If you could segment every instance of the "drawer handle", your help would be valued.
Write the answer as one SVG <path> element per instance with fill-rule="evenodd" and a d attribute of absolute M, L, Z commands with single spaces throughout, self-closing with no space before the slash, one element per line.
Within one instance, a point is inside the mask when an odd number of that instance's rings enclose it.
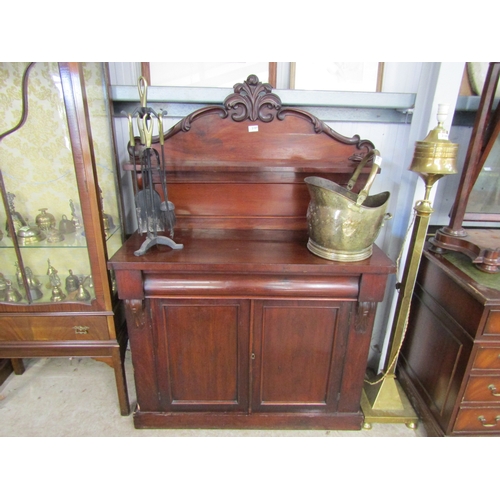
<path fill-rule="evenodd" d="M 90 328 L 87 326 L 74 326 L 73 328 L 75 332 L 75 334 L 88 334 Z"/>
<path fill-rule="evenodd" d="M 497 415 L 495 418 L 495 423 L 493 424 L 486 424 L 486 418 L 482 415 L 478 417 L 478 419 L 483 427 L 496 427 L 497 424 L 500 420 L 500 415 Z"/>
<path fill-rule="evenodd" d="M 496 392 L 497 390 L 495 385 L 494 384 L 490 384 L 488 387 L 488 388 L 492 394 L 492 395 L 496 397 L 500 397 L 500 393 Z"/>

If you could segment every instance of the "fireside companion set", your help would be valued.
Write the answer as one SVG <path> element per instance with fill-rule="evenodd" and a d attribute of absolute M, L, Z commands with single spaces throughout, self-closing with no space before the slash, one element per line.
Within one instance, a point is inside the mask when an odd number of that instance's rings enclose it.
<path fill-rule="evenodd" d="M 440 105 L 437 127 L 417 146 L 411 168 L 426 182 L 425 200 L 416 203 L 410 248 L 399 292 L 386 368 L 376 381 L 366 378 L 366 365 L 377 303 L 383 301 L 388 277 L 396 271 L 395 265 L 374 243 L 384 223 L 392 217 L 388 211 L 390 192 L 369 193 L 381 168 L 382 156 L 370 141 L 341 136 L 315 116 L 299 108 L 285 107 L 269 85 L 250 74 L 221 104 L 198 109 L 164 132 L 164 110 L 156 111 L 147 104 L 148 83 L 142 76 L 138 83 L 139 106 L 128 117 L 130 161 L 121 167 L 132 183 L 136 233 L 115 242 L 120 229 L 103 210 L 103 188 L 92 149 L 98 129 L 86 96 L 91 88 L 80 63 L 39 64 L 41 75 L 56 71 L 62 83 L 66 123 L 59 124 L 60 136 L 71 144 L 72 158 L 54 161 L 46 179 L 65 179 L 60 198 L 50 199 L 56 210 L 70 194 L 71 219 L 63 215 L 60 223 L 43 207 L 32 225 L 15 209 L 13 200 L 18 195 L 28 212 L 41 198 L 15 192 L 16 166 L 20 156 L 16 135 L 33 127 L 30 110 L 46 119 L 47 111 L 30 100 L 29 65 L 22 77 L 23 101 L 20 120 L 0 136 L 0 178 L 7 233 L 0 242 L 4 269 L 0 277 L 0 357 L 91 356 L 114 367 L 122 415 L 130 413 L 123 367 L 124 348 L 130 343 L 137 397 L 134 419 L 135 428 L 203 428 L 352 429 L 369 428 L 372 422 L 401 422 L 411 427 L 419 420 L 396 380 L 396 366 L 402 345 L 432 209 L 429 198 L 433 184 L 444 175 L 455 173 L 457 145 L 450 142 L 443 125 L 448 109 Z M 22 140 L 32 143 L 34 159 L 46 139 L 26 133 Z M 69 271 L 63 284 L 51 262 Z"/>

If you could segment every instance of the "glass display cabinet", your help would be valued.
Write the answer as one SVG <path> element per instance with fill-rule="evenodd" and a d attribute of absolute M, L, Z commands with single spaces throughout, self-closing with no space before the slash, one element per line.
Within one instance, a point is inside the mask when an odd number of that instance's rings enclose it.
<path fill-rule="evenodd" d="M 107 255 L 116 251 L 123 242 L 114 166 L 115 159 L 107 99 L 106 68 L 100 63 L 0 63 L 0 85 L 3 98 L 0 102 L 0 185 L 1 189 L 0 222 L 0 358 L 13 359 L 62 356 L 91 357 L 105 362 L 114 369 L 121 415 L 129 415 L 129 405 L 123 361 L 127 340 L 124 318 L 118 301 L 114 299 L 112 280 L 106 268 Z"/>

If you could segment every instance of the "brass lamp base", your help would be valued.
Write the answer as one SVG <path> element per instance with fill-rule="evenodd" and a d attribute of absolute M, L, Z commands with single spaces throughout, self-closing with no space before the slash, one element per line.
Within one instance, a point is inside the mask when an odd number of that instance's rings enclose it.
<path fill-rule="evenodd" d="M 416 429 L 418 424 L 418 417 L 410 403 L 406 395 L 394 375 L 388 375 L 380 384 L 374 385 L 365 384 L 362 394 L 361 403 L 361 408 L 364 415 L 363 429 L 371 429 L 373 423 L 402 423 L 411 429 Z"/>

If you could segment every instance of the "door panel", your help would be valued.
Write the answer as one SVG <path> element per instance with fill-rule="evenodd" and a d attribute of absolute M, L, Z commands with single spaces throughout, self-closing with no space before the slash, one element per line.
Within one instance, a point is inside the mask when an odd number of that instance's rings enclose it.
<path fill-rule="evenodd" d="M 161 404 L 168 411 L 178 411 L 248 410 L 248 354 L 249 306 L 248 301 L 228 300 L 172 300 L 153 300 L 155 310 L 153 317 L 159 322 L 154 326 L 158 360 L 157 362 Z"/>
<path fill-rule="evenodd" d="M 253 359 L 253 409 L 265 411 L 290 411 L 315 410 L 334 411 L 339 381 L 336 375 L 342 371 L 334 368 L 342 360 L 335 357 L 336 333 L 339 327 L 345 323 L 348 309 L 338 301 L 258 301 L 255 307 L 255 322 Z"/>

